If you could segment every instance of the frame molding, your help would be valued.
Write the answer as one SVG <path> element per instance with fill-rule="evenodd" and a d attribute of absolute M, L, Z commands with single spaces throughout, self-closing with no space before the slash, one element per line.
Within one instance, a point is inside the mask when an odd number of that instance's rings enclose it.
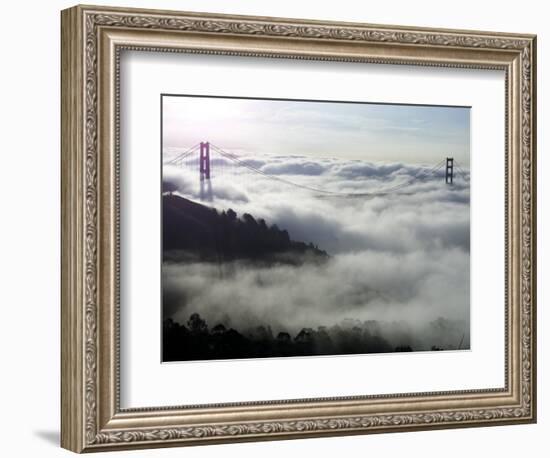
<path fill-rule="evenodd" d="M 536 36 L 286 19 L 98 7 L 78 6 L 62 11 L 62 108 L 62 251 L 61 446 L 75 452 L 259 440 L 532 422 L 536 421 L 536 182 L 535 142 L 536 132 Z M 504 389 L 349 397 L 121 410 L 119 403 L 118 304 L 118 190 L 119 58 L 121 49 L 161 52 L 178 52 L 284 58 L 505 70 L 506 74 L 506 215 L 506 385 Z"/>

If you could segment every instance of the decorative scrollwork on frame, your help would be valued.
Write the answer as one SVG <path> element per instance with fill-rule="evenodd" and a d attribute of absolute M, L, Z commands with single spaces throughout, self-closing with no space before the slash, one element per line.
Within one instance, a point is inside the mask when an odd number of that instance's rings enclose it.
<path fill-rule="evenodd" d="M 488 421 L 495 419 L 518 418 L 524 415 L 523 409 L 494 409 L 490 410 L 477 410 L 453 412 L 443 412 L 422 414 L 392 415 L 377 415 L 357 417 L 269 422 L 256 422 L 237 424 L 210 426 L 194 426 L 177 428 L 155 429 L 149 429 L 133 431 L 112 431 L 98 434 L 96 440 L 97 444 L 162 440 L 190 440 L 208 437 L 216 438 L 264 434 L 288 434 L 303 432 L 369 429 L 374 429 L 384 427 L 395 427 L 411 425 L 439 425 L 451 422 Z"/>

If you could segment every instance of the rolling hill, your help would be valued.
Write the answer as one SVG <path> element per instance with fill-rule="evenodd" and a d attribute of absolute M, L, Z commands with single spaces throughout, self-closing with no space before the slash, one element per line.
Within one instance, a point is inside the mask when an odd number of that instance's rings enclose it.
<path fill-rule="evenodd" d="M 329 258 L 328 254 L 312 244 L 292 240 L 286 230 L 280 229 L 275 225 L 269 225 L 262 219 L 256 220 L 252 215 L 244 213 L 240 218 L 233 210 L 220 211 L 173 194 L 165 194 L 162 199 L 163 223 L 163 256 L 164 260 L 181 261 L 191 259 L 207 262 L 225 262 L 239 260 L 246 260 L 266 264 L 280 263 L 291 264 L 300 264 L 304 262 L 321 262 Z"/>

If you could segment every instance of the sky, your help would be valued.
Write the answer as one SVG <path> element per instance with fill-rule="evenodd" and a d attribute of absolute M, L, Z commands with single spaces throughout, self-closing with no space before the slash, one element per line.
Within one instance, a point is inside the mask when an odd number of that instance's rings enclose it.
<path fill-rule="evenodd" d="M 248 155 L 292 155 L 354 159 L 381 162 L 400 162 L 412 164 L 434 164 L 446 157 L 454 157 L 465 169 L 470 167 L 470 109 L 463 107 L 447 107 L 356 103 L 217 98 L 188 96 L 163 96 L 163 148 L 185 149 L 201 141 L 209 141 L 227 150 Z"/>

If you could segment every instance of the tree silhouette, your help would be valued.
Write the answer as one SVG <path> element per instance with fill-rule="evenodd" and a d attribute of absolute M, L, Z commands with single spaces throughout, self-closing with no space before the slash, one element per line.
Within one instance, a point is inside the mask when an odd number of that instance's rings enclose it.
<path fill-rule="evenodd" d="M 236 212 L 231 209 L 221 212 L 176 195 L 163 195 L 163 258 L 175 262 L 184 262 L 190 254 L 205 262 L 228 262 L 243 259 L 264 264 L 278 264 L 283 263 L 297 265 L 307 261 L 324 262 L 329 258 L 328 254 L 311 244 L 291 240 L 288 231 L 279 229 L 276 224 L 269 226 L 264 219 L 257 220 L 247 212 L 238 218 Z M 166 190 L 173 189 L 167 184 Z"/>
<path fill-rule="evenodd" d="M 163 361 L 175 361 L 295 356 L 352 354 L 415 351 L 411 345 L 405 344 L 393 347 L 376 331 L 378 323 L 372 320 L 363 322 L 351 321 L 329 327 L 323 326 L 316 328 L 304 327 L 293 336 L 284 330 L 274 335 L 269 325 L 259 325 L 246 332 L 240 332 L 233 328 L 228 328 L 222 323 L 218 323 L 210 331 L 206 321 L 197 313 L 192 313 L 187 321 L 187 327 L 170 319 L 164 320 L 163 331 Z M 432 347 L 433 350 L 442 348 Z"/>
<path fill-rule="evenodd" d="M 188 327 L 191 333 L 196 334 L 200 334 L 208 332 L 208 327 L 206 321 L 202 319 L 198 313 L 193 313 L 187 322 Z"/>

